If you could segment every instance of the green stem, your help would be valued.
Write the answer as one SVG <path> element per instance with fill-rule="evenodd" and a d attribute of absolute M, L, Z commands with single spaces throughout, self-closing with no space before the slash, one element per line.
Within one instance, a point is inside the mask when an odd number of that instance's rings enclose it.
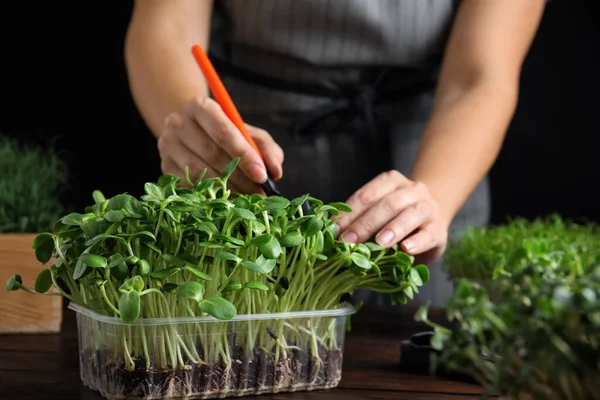
<path fill-rule="evenodd" d="M 100 288 L 102 295 L 103 298 L 111 309 L 119 316 L 121 315 L 119 311 L 109 299 L 106 292 L 105 285 L 101 285 Z"/>

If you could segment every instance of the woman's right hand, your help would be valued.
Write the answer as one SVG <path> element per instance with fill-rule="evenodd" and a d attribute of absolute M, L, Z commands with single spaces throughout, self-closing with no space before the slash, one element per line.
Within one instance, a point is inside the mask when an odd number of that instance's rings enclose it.
<path fill-rule="evenodd" d="M 162 172 L 178 176 L 185 180 L 185 171 L 187 165 L 191 178 L 194 182 L 204 169 L 207 169 L 207 176 L 220 176 L 228 163 L 236 157 L 240 157 L 240 162 L 236 170 L 228 180 L 228 185 L 232 191 L 244 193 L 261 193 L 260 184 L 267 180 L 267 168 L 274 180 L 280 179 L 283 173 L 282 168 L 284 157 L 283 150 L 266 131 L 249 125 L 245 125 L 264 156 L 265 163 L 222 110 L 219 104 L 210 98 L 195 98 L 188 102 L 184 110 L 170 114 L 165 120 L 164 129 L 158 140 L 158 149 L 160 154 Z"/>

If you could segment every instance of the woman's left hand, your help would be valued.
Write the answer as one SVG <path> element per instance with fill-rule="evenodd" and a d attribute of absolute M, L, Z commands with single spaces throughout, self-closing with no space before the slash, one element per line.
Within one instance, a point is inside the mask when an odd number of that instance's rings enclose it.
<path fill-rule="evenodd" d="M 431 196 L 426 186 L 422 183 L 412 181 L 397 171 L 394 170 L 381 174 L 354 193 L 346 202 L 353 210 L 349 213 L 341 213 L 341 217 L 338 223 L 340 236 L 347 242 L 360 243 L 375 237 L 375 241 L 381 246 L 388 247 L 400 242 L 402 250 L 417 257 L 417 262 L 427 264 L 440 258 L 446 247 L 448 234 L 449 222 L 443 217 L 438 204 Z"/>

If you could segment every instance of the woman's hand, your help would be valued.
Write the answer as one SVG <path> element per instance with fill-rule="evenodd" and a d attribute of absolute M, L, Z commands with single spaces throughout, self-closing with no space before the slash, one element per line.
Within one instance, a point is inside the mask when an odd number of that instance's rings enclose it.
<path fill-rule="evenodd" d="M 282 177 L 283 150 L 265 130 L 246 125 L 265 158 L 265 163 L 261 158 L 225 114 L 219 104 L 210 98 L 192 99 L 181 112 L 172 113 L 166 118 L 163 131 L 158 140 L 158 149 L 161 156 L 161 172 L 172 174 L 185 179 L 186 166 L 189 167 L 190 176 L 193 181 L 206 167 L 208 176 L 220 176 L 228 163 L 236 157 L 240 157 L 240 163 L 228 182 L 233 191 L 248 193 L 260 192 L 260 185 L 268 178 L 264 163 L 275 181 Z"/>
<path fill-rule="evenodd" d="M 438 204 L 432 197 L 424 184 L 411 181 L 399 172 L 393 170 L 381 174 L 361 188 L 348 199 L 347 203 L 353 210 L 349 213 L 342 213 L 338 223 L 340 235 L 345 241 L 356 243 L 364 242 L 374 236 L 377 243 L 385 247 L 390 247 L 394 244 L 401 242 L 401 248 L 406 252 L 412 255 L 418 256 L 418 262 L 429 263 L 439 258 L 443 253 L 446 247 L 449 224 L 443 217 Z"/>

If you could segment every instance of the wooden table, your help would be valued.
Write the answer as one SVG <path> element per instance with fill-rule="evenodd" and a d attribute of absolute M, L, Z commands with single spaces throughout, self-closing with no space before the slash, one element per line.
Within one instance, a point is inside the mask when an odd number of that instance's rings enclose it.
<path fill-rule="evenodd" d="M 248 397 L 258 399 L 387 399 L 456 400 L 477 399 L 482 389 L 476 385 L 411 373 L 399 372 L 400 342 L 411 334 L 424 330 L 424 326 L 413 321 L 410 313 L 402 317 L 381 315 L 363 307 L 352 319 L 352 332 L 347 333 L 342 382 L 339 387 L 329 390 Z M 24 400 L 71 399 L 102 400 L 101 396 L 85 387 L 80 381 L 78 359 L 78 347 L 75 314 L 70 310 L 65 310 L 61 334 L 31 335 L 0 335 L 0 400 Z"/>

